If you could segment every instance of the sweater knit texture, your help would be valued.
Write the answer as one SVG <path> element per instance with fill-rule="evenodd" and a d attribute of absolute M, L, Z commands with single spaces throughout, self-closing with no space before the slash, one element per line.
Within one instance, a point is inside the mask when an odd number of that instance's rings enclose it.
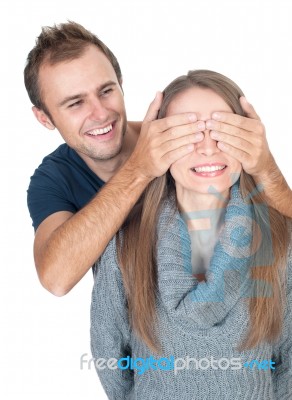
<path fill-rule="evenodd" d="M 158 400 L 162 399 L 183 400 L 198 399 L 213 400 L 285 400 L 292 399 L 292 306 L 291 248 L 288 253 L 286 288 L 287 294 L 283 330 L 277 342 L 270 344 L 265 342 L 249 350 L 239 351 L 238 347 L 244 338 L 249 326 L 249 299 L 251 295 L 251 284 L 250 271 L 256 259 L 251 252 L 252 210 L 242 198 L 237 184 L 231 188 L 231 198 L 226 208 L 224 224 L 206 274 L 206 281 L 200 282 L 192 275 L 190 238 L 186 224 L 170 200 L 165 203 L 158 222 L 157 262 L 158 266 L 157 323 L 156 329 L 163 354 L 153 354 L 145 344 L 130 327 L 123 281 L 117 259 L 115 238 L 110 242 L 97 266 L 91 304 L 91 350 L 95 360 L 102 358 L 106 360 L 125 358 L 128 364 L 130 356 L 134 363 L 131 368 L 121 368 L 95 367 L 109 400 Z M 263 251 L 260 244 L 255 251 L 262 252 L 262 257 L 273 248 L 267 242 Z M 265 232 L 265 242 L 269 241 L 269 232 Z"/>

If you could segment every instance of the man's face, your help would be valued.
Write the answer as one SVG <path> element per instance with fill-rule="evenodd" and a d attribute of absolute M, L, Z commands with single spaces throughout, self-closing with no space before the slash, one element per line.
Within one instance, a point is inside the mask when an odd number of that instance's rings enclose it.
<path fill-rule="evenodd" d="M 61 62 L 55 65 L 44 64 L 40 69 L 39 78 L 42 100 L 46 106 L 51 116 L 53 125 L 58 129 L 66 143 L 72 148 L 89 164 L 93 161 L 113 159 L 121 150 L 123 137 L 126 130 L 126 114 L 122 89 L 112 66 L 106 57 L 99 49 L 90 45 L 80 58 L 70 61 Z"/>

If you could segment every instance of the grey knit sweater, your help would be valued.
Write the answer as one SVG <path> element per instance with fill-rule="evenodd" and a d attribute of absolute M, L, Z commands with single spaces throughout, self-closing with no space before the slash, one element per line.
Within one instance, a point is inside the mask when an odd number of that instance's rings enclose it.
<path fill-rule="evenodd" d="M 206 282 L 199 282 L 192 276 L 190 239 L 186 225 L 177 211 L 174 215 L 171 203 L 166 204 L 158 222 L 158 293 L 157 308 L 158 322 L 156 327 L 163 355 L 152 354 L 148 347 L 136 336 L 129 325 L 125 294 L 121 275 L 117 260 L 115 238 L 110 242 L 98 264 L 92 296 L 91 315 L 91 346 L 97 372 L 109 399 L 146 400 L 171 399 L 175 400 L 206 399 L 226 400 L 230 399 L 253 400 L 292 399 L 292 303 L 291 250 L 289 251 L 287 275 L 287 304 L 282 334 L 277 343 L 271 344 L 264 343 L 253 349 L 240 352 L 237 348 L 247 331 L 249 322 L 248 301 L 251 291 L 250 268 L 253 261 L 250 250 L 251 225 L 252 211 L 242 200 L 237 186 L 232 187 L 232 195 L 225 214 L 225 223 L 208 269 Z M 269 241 L 269 235 L 265 233 L 265 242 Z M 123 364 L 116 360 L 125 359 Z"/>

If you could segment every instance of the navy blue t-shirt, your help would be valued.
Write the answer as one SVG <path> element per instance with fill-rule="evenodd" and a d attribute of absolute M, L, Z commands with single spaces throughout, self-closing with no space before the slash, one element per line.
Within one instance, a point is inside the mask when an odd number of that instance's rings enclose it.
<path fill-rule="evenodd" d="M 50 215 L 59 211 L 67 211 L 75 213 L 88 203 L 104 184 L 104 183 L 86 164 L 73 149 L 66 144 L 62 144 L 52 153 L 44 158 L 41 164 L 35 171 L 31 179 L 27 194 L 28 192 L 27 202 L 34 229 L 36 230 L 42 221 Z"/>

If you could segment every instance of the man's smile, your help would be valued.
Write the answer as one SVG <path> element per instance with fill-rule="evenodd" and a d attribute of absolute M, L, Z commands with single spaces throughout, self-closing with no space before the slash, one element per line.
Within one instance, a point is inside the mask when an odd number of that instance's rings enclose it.
<path fill-rule="evenodd" d="M 105 134 L 109 132 L 113 129 L 113 125 L 111 124 L 108 125 L 103 128 L 96 128 L 92 130 L 86 132 L 86 134 L 94 136 L 101 135 Z"/>

